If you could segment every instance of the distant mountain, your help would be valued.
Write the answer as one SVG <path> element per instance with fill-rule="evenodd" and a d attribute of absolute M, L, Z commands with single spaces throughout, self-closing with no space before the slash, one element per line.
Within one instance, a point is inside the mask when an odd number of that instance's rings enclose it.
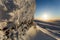
<path fill-rule="evenodd" d="M 39 20 L 34 20 L 35 22 L 39 22 L 49 24 L 57 26 L 60 26 L 60 20 L 57 20 L 53 22 L 47 22 Z"/>
<path fill-rule="evenodd" d="M 60 20 L 55 20 L 54 23 L 60 26 Z"/>
<path fill-rule="evenodd" d="M 53 21 L 56 23 L 60 23 L 60 20 L 55 20 L 57 21 Z"/>

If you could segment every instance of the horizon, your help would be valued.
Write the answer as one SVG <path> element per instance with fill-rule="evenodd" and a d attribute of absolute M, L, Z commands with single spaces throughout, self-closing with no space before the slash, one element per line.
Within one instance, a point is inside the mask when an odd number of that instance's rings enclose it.
<path fill-rule="evenodd" d="M 34 15 L 35 19 L 44 20 L 45 18 L 46 22 L 48 20 L 60 20 L 60 0 L 36 0 L 36 8 L 35 17 Z"/>

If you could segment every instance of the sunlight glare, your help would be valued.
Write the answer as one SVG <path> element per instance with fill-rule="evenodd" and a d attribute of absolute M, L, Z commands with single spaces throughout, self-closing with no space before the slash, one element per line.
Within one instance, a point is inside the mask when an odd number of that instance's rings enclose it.
<path fill-rule="evenodd" d="M 49 16 L 47 12 L 43 13 L 43 15 L 41 16 L 41 20 L 44 21 L 48 21 L 49 20 Z"/>

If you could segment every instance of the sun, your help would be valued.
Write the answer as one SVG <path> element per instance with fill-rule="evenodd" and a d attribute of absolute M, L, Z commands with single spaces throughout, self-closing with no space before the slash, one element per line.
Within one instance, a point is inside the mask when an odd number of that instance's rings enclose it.
<path fill-rule="evenodd" d="M 42 17 L 44 20 L 48 20 L 48 16 L 49 15 L 45 14 L 43 15 L 42 16 Z"/>
<path fill-rule="evenodd" d="M 46 21 L 50 20 L 49 19 L 49 15 L 48 14 L 44 14 L 41 16 L 41 20 Z"/>

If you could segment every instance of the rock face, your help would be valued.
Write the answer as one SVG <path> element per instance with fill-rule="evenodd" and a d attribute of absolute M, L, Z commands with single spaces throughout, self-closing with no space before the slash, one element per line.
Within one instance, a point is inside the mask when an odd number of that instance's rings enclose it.
<path fill-rule="evenodd" d="M 28 31 L 31 26 L 33 26 L 34 13 L 35 9 L 35 0 L 0 0 L 0 40 L 26 40 L 25 35 L 26 37 L 26 32 Z"/>

